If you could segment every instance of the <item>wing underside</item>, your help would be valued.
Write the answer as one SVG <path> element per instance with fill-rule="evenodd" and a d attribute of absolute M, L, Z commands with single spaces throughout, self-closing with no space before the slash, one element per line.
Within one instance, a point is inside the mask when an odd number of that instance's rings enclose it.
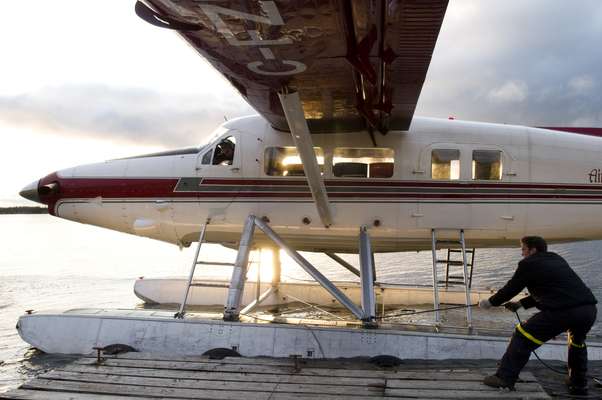
<path fill-rule="evenodd" d="M 278 92 L 295 91 L 299 93 L 310 132 L 343 132 L 370 129 L 381 131 L 408 129 L 421 91 L 447 6 L 448 0 L 283 0 L 269 1 L 247 0 L 147 0 L 136 5 L 138 14 L 151 23 L 177 30 L 192 46 L 229 80 L 247 101 L 277 129 L 289 130 L 278 96 Z"/>

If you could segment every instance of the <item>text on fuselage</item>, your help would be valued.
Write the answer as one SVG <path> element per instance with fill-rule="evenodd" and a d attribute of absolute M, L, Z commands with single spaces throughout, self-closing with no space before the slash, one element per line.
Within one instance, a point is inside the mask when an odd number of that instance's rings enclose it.
<path fill-rule="evenodd" d="M 600 169 L 592 169 L 588 175 L 590 184 L 591 183 L 602 183 L 602 170 Z"/>

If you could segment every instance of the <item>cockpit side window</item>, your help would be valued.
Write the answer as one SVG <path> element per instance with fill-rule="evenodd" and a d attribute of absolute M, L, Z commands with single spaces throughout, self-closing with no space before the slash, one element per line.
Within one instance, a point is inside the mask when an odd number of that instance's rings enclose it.
<path fill-rule="evenodd" d="M 235 146 L 236 142 L 235 137 L 230 136 L 221 140 L 216 146 L 214 151 L 212 165 L 232 165 L 233 163 L 235 151 Z"/>
<path fill-rule="evenodd" d="M 458 180 L 460 177 L 460 151 L 457 149 L 433 149 L 431 155 L 431 173 L 432 179 L 439 180 Z"/>
<path fill-rule="evenodd" d="M 502 152 L 498 150 L 474 150 L 472 160 L 472 180 L 502 180 Z"/>
<path fill-rule="evenodd" d="M 201 164 L 206 165 L 210 165 L 212 160 L 213 150 L 214 149 L 209 149 L 202 157 L 202 159 Z"/>

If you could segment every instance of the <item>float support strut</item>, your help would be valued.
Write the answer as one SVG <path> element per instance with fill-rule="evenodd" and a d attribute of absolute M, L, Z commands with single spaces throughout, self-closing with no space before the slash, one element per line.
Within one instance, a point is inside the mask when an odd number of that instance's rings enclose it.
<path fill-rule="evenodd" d="M 360 227 L 359 242 L 360 264 L 360 274 L 361 292 L 362 294 L 361 301 L 363 312 L 362 320 L 365 326 L 374 325 L 376 317 L 376 305 L 374 287 L 374 262 L 370 239 L 366 226 Z"/>
<path fill-rule="evenodd" d="M 239 321 L 240 308 L 249 259 L 249 254 L 251 250 L 252 242 L 256 219 L 252 214 L 246 220 L 241 237 L 237 256 L 233 270 L 226 304 L 225 307 L 223 319 L 227 321 Z"/>

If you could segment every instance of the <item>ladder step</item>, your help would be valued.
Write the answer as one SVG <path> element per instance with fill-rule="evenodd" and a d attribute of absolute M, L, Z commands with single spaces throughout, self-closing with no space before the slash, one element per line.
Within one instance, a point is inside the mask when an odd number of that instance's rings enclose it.
<path fill-rule="evenodd" d="M 449 279 L 453 279 L 452 280 L 454 279 L 458 280 L 458 279 L 463 281 L 464 277 L 463 279 L 463 276 L 455 275 L 451 275 L 450 274 Z"/>
<path fill-rule="evenodd" d="M 436 243 L 439 244 L 461 244 L 461 241 L 457 240 L 436 240 Z"/>
<path fill-rule="evenodd" d="M 225 288 L 229 288 L 229 284 L 220 284 L 202 283 L 193 283 L 189 286 L 194 287 L 206 287 Z"/>
<path fill-rule="evenodd" d="M 196 265 L 206 265 L 225 266 L 235 266 L 235 264 L 233 263 L 222 262 L 208 261 L 197 261 Z"/>
<path fill-rule="evenodd" d="M 437 282 L 440 284 L 455 285 L 460 285 L 464 286 L 464 282 L 463 281 L 455 280 L 450 280 L 446 282 L 447 281 L 441 280 Z"/>
<path fill-rule="evenodd" d="M 449 260 L 437 260 L 437 263 L 444 264 L 448 264 L 454 266 L 462 266 L 464 265 L 463 261 Z"/>
<path fill-rule="evenodd" d="M 455 249 L 448 249 L 449 252 L 456 253 L 462 253 L 462 251 L 461 249 L 457 249 L 453 248 Z M 467 254 L 471 254 L 475 251 L 471 249 L 466 249 L 465 253 L 466 252 Z"/>

